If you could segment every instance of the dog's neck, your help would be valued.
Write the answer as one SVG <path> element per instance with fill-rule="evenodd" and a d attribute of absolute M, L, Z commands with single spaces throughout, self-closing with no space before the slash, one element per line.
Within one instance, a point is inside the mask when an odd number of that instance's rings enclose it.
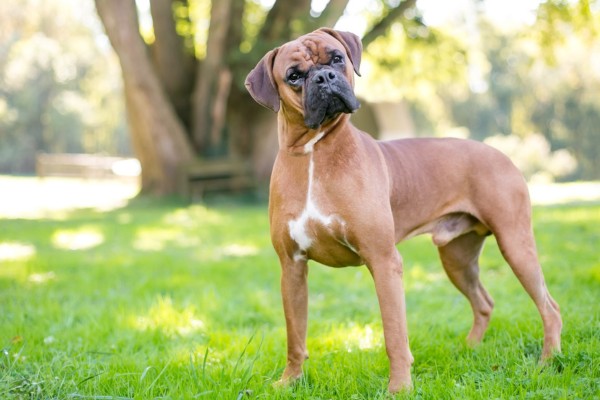
<path fill-rule="evenodd" d="M 285 113 L 281 111 L 278 115 L 278 138 L 280 151 L 284 151 L 298 156 L 311 154 L 318 142 L 331 132 L 337 132 L 337 127 L 347 123 L 350 114 L 341 114 L 317 129 L 311 129 L 302 124 L 291 123 Z"/>

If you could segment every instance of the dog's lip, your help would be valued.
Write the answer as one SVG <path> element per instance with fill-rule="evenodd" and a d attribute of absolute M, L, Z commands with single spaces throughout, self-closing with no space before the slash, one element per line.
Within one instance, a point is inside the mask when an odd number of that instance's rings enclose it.
<path fill-rule="evenodd" d="M 331 115 L 328 115 L 327 108 L 320 112 L 320 120 L 314 123 L 310 123 L 306 117 L 305 122 L 306 126 L 312 129 L 316 129 L 320 126 L 325 122 L 333 119 L 340 114 L 343 113 L 351 114 L 358 110 L 360 103 L 355 96 L 344 96 L 334 91 L 332 91 L 329 93 L 344 104 L 345 110 L 343 110 Z"/>
<path fill-rule="evenodd" d="M 351 96 L 342 96 L 338 95 L 337 97 L 341 99 L 341 100 L 345 105 L 349 113 L 353 113 L 359 109 L 360 107 L 360 103 L 356 97 L 355 95 Z"/>
<path fill-rule="evenodd" d="M 309 128 L 315 130 L 319 128 L 322 125 L 326 118 L 325 119 L 325 115 L 318 123 L 309 123 L 305 118 L 305 125 Z"/>

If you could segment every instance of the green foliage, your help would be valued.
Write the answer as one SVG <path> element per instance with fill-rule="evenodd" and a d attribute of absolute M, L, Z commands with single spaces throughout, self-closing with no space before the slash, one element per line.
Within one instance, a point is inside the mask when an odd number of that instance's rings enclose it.
<path fill-rule="evenodd" d="M 424 26 L 418 9 L 409 9 L 402 18 L 391 25 L 386 34 L 371 42 L 365 50 L 361 79 L 357 80 L 357 91 L 369 101 L 404 101 L 409 104 L 418 135 L 446 135 L 450 129 L 458 127 L 480 141 L 492 135 L 514 135 L 520 138 L 541 133 L 550 144 L 550 151 L 567 151 L 578 160 L 578 169 L 567 179 L 598 179 L 600 175 L 600 142 L 597 128 L 600 124 L 600 77 L 595 56 L 600 52 L 598 2 L 591 0 L 566 1 L 550 0 L 540 3 L 535 23 L 515 31 L 502 31 L 481 19 L 466 31 L 457 30 L 456 26 L 432 27 Z M 36 152 L 102 152 L 114 154 L 130 153 L 118 67 L 94 13 L 93 3 L 70 0 L 7 0 L 0 3 L 0 107 L 0 171 L 12 173 L 32 173 Z M 236 90 L 232 94 L 246 93 L 243 84 L 245 76 L 263 54 L 288 38 L 259 38 L 269 12 L 268 1 L 245 0 L 241 21 L 242 39 L 227 57 Z M 172 2 L 177 32 L 185 38 L 184 46 L 200 60 L 204 59 L 210 21 L 210 1 L 191 0 Z M 397 0 L 368 1 L 357 7 L 367 26 L 374 26 L 401 2 Z M 301 33 L 318 21 L 318 12 L 294 18 L 286 32 Z M 146 23 L 143 29 L 147 39 L 153 35 L 151 24 Z M 142 19 L 150 20 L 148 9 Z"/>
<path fill-rule="evenodd" d="M 90 25 L 95 22 L 92 5 L 75 6 L 75 2 L 68 0 L 32 1 L 19 1 L 9 0 L 0 4 L 0 25 L 4 26 L 0 33 L 0 170 L 15 173 L 32 171 L 35 152 L 109 152 L 115 154 L 128 152 L 129 144 L 125 131 L 123 105 L 119 93 L 118 66 L 106 47 L 96 41 Z"/>
<path fill-rule="evenodd" d="M 173 7 L 173 17 L 175 21 L 175 27 L 178 35 L 184 38 L 184 45 L 189 52 L 193 54 L 195 51 L 195 37 L 196 31 L 193 23 L 191 19 L 192 8 L 188 2 L 180 0 L 173 1 L 172 9 Z"/>
<path fill-rule="evenodd" d="M 386 101 L 402 99 L 418 102 L 435 94 L 437 88 L 441 86 L 452 86 L 456 83 L 464 85 L 466 78 L 466 52 L 465 45 L 456 38 L 446 34 L 439 30 L 416 24 L 398 22 L 392 25 L 387 35 L 379 37 L 365 49 L 364 78 L 357 80 L 357 90 L 370 101 Z"/>
<path fill-rule="evenodd" d="M 306 377 L 293 388 L 277 389 L 271 385 L 283 370 L 285 359 L 285 332 L 279 292 L 279 264 L 270 244 L 266 206 L 208 206 L 138 201 L 126 207 L 103 213 L 87 210 L 48 216 L 41 220 L 3 219 L 0 235 L 0 349 L 0 397 L 6 399 L 62 398 L 83 399 L 174 399 L 333 398 L 356 399 L 390 398 L 386 393 L 388 366 L 383 344 L 380 317 L 371 278 L 365 268 L 332 269 L 311 265 L 309 345 L 311 356 L 305 367 Z M 550 291 L 560 304 L 564 320 L 563 353 L 544 368 L 538 365 L 543 330 L 536 309 L 502 259 L 491 237 L 482 256 L 482 280 L 497 303 L 484 344 L 472 351 L 463 344 L 472 319 L 468 303 L 447 281 L 430 240 L 419 237 L 399 246 L 406 264 L 405 277 L 415 390 L 398 398 L 432 399 L 505 398 L 548 399 L 594 398 L 599 392 L 600 312 L 596 302 L 600 296 L 600 269 L 596 246 L 599 240 L 600 206 L 594 204 L 536 208 L 534 214 L 539 251 Z"/>
<path fill-rule="evenodd" d="M 599 17 L 597 12 L 592 12 L 592 7 L 598 8 L 598 2 L 595 0 L 580 0 L 574 1 L 552 0 L 541 3 L 539 7 L 536 28 L 538 28 L 529 34 L 536 39 L 536 42 L 540 44 L 544 61 L 550 64 L 556 64 L 563 61 L 556 52 L 557 49 L 566 44 L 569 37 L 574 35 L 581 39 L 587 44 L 592 44 L 597 38 L 599 33 L 598 28 Z"/>
<path fill-rule="evenodd" d="M 483 51 L 489 66 L 487 74 L 487 88 L 481 91 L 461 93 L 445 90 L 442 95 L 450 113 L 449 117 L 456 125 L 468 128 L 471 137 L 481 140 L 494 135 L 515 135 L 521 137 L 542 134 L 550 144 L 552 151 L 567 150 L 578 162 L 578 169 L 567 177 L 571 179 L 599 179 L 600 162 L 597 156 L 600 152 L 599 127 L 600 102 L 595 94 L 600 88 L 600 80 L 593 55 L 599 51 L 595 27 L 600 20 L 598 15 L 587 13 L 583 2 L 546 2 L 541 5 L 536 25 L 513 32 L 503 32 L 483 21 L 479 24 Z"/>
<path fill-rule="evenodd" d="M 198 59 L 203 59 L 206 55 L 206 42 L 208 37 L 208 33 L 210 21 L 210 3 L 205 1 L 189 1 L 188 12 L 192 25 L 190 28 L 192 31 L 192 38 L 195 50 L 195 54 Z M 183 32 L 177 32 L 181 35 Z"/>

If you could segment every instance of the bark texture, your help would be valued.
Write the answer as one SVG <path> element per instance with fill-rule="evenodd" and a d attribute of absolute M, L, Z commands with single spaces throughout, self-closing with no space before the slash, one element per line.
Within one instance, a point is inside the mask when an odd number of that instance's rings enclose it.
<path fill-rule="evenodd" d="M 196 87 L 194 91 L 193 139 L 197 149 L 205 153 L 216 153 L 223 152 L 223 132 L 225 125 L 226 110 L 232 78 L 232 74 L 227 61 L 228 54 L 227 37 L 229 30 L 233 0 L 221 0 L 212 2 L 210 24 L 207 45 L 207 56 L 198 69 Z"/>
<path fill-rule="evenodd" d="M 333 27 L 345 10 L 349 0 L 330 0 L 320 15 L 311 15 L 311 0 L 276 0 L 254 38 L 250 52 L 242 52 L 241 44 L 248 40 L 244 27 L 248 22 L 244 18 L 249 0 L 212 0 L 205 58 L 197 61 L 194 52 L 193 37 L 194 21 L 190 20 L 190 5 L 188 0 L 149 0 L 155 39 L 151 45 L 146 45 L 140 35 L 136 3 L 132 0 L 95 0 L 97 10 L 110 41 L 121 63 L 129 123 L 134 150 L 142 165 L 142 192 L 160 195 L 177 193 L 183 166 L 195 157 L 231 157 L 252 160 L 259 177 L 267 178 L 276 152 L 276 133 L 275 114 L 259 106 L 250 97 L 243 86 L 244 78 L 266 51 L 297 36 L 322 26 Z M 393 7 L 388 6 L 387 12 L 366 34 L 362 42 L 365 46 L 376 37 L 384 33 L 394 21 L 405 17 L 405 10 L 415 6 L 416 0 L 403 0 Z M 190 28 L 183 33 L 178 31 L 183 25 Z"/>
<path fill-rule="evenodd" d="M 193 47 L 186 46 L 184 38 L 177 33 L 176 22 L 174 11 L 175 3 L 181 3 L 181 0 L 150 0 L 155 40 L 152 46 L 152 58 L 158 77 L 167 96 L 174 108 L 178 117 L 187 130 L 191 127 L 191 94 L 193 90 L 195 78 L 196 62 L 193 52 Z"/>
<path fill-rule="evenodd" d="M 123 74 L 126 101 L 133 146 L 142 166 L 142 190 L 147 193 L 158 195 L 166 195 L 176 193 L 180 166 L 190 160 L 193 154 L 192 149 L 183 127 L 165 93 L 150 59 L 147 48 L 139 33 L 137 12 L 135 2 L 118 0 L 96 0 L 96 6 L 110 41 L 119 58 Z"/>

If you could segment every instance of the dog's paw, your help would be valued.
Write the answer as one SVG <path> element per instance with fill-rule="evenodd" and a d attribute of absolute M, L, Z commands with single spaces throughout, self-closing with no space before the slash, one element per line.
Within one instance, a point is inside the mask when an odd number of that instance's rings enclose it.
<path fill-rule="evenodd" d="M 394 382 L 390 381 L 388 388 L 389 393 L 394 394 L 402 392 L 408 392 L 412 390 L 413 388 L 412 381 L 411 383 L 410 377 L 408 380 L 398 381 Z"/>
<path fill-rule="evenodd" d="M 289 387 L 293 385 L 301 379 L 303 375 L 301 371 L 299 372 L 301 373 L 288 373 L 288 371 L 285 371 L 281 378 L 272 384 L 274 388 L 281 389 Z"/>

